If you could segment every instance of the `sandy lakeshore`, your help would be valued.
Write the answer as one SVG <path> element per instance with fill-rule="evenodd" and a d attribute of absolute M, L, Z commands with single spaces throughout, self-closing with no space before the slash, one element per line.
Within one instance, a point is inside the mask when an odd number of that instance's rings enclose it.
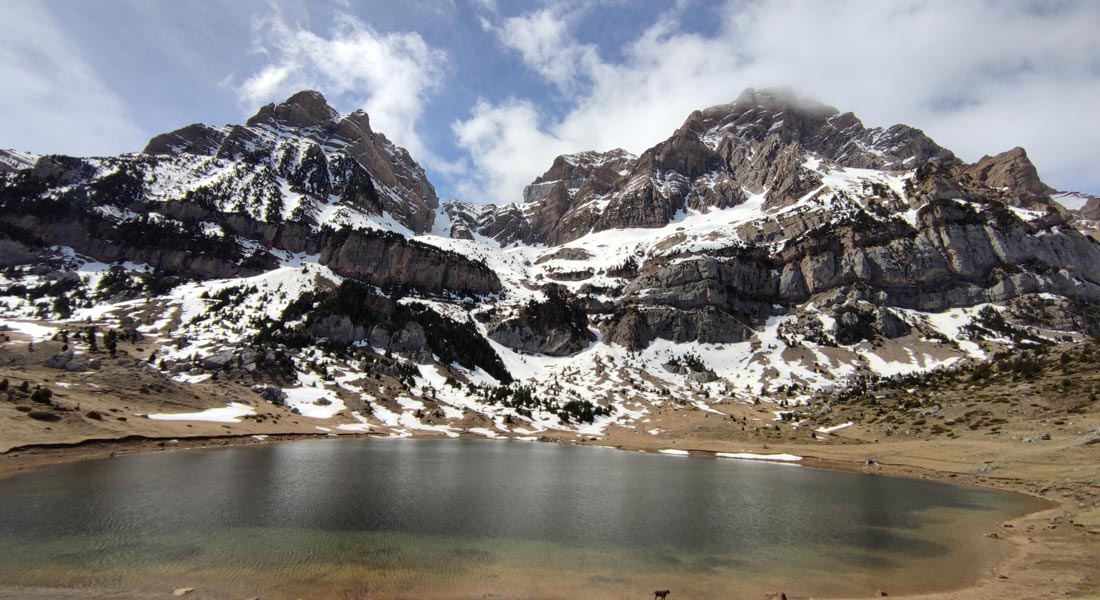
<path fill-rule="evenodd" d="M 958 440 L 940 443 L 913 441 L 862 444 L 856 431 L 841 443 L 781 443 L 768 445 L 684 439 L 672 443 L 635 432 L 612 430 L 606 438 L 575 443 L 650 451 L 674 448 L 704 458 L 717 452 L 767 454 L 785 453 L 801 457 L 801 464 L 811 467 L 926 479 L 987 487 L 1028 494 L 1048 501 L 1051 508 L 1004 523 L 999 530 L 986 533 L 1012 545 L 1008 557 L 989 572 L 980 573 L 972 586 L 955 591 L 905 596 L 909 598 L 966 599 L 1096 598 L 1100 585 L 1100 510 L 1095 506 L 1100 498 L 1100 464 L 1096 459 L 1097 448 L 1067 443 L 1036 447 L 981 440 Z M 66 446 L 34 446 L 17 449 L 0 456 L 0 477 L 57 463 L 101 459 L 132 453 L 170 451 L 244 444 L 279 443 L 318 437 L 288 434 L 259 439 L 249 435 L 227 437 L 203 436 L 188 438 L 98 441 Z M 170 590 L 154 594 L 102 589 L 0 588 L 0 599 L 80 599 L 149 600 L 173 597 Z M 186 597 L 213 600 L 227 600 L 215 590 L 197 589 Z M 976 466 L 994 464 L 997 468 L 975 475 Z M 789 598 L 811 597 L 796 590 L 785 590 Z M 760 590 L 760 597 L 770 597 L 772 590 Z"/>

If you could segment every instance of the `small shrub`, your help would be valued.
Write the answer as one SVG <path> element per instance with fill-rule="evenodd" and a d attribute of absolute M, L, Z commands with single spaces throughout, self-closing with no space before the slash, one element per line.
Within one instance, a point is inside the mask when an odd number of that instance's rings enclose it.
<path fill-rule="evenodd" d="M 42 404 L 49 404 L 52 398 L 52 391 L 46 388 L 36 387 L 34 391 L 31 395 L 31 401 Z"/>

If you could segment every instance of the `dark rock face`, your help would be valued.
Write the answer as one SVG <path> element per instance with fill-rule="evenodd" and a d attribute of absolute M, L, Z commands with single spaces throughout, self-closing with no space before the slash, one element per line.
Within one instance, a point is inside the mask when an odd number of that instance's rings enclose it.
<path fill-rule="evenodd" d="M 505 245 L 521 242 L 528 230 L 528 223 L 521 209 L 513 204 L 497 207 L 493 205 L 476 205 L 452 200 L 444 205 L 444 211 L 450 220 L 449 236 L 456 239 L 475 239 L 475 234 L 483 236 Z"/>
<path fill-rule="evenodd" d="M 670 307 L 636 307 L 627 310 L 613 319 L 603 330 L 607 340 L 634 350 L 644 348 L 658 338 L 676 342 L 731 343 L 747 340 L 754 334 L 749 325 L 713 307 L 709 307 L 699 310 L 682 310 Z"/>
<path fill-rule="evenodd" d="M 619 148 L 608 152 L 588 152 L 557 157 L 549 170 L 524 189 L 524 216 L 530 225 L 523 239 L 527 243 L 557 243 L 578 237 L 592 230 L 599 213 L 596 207 L 587 204 L 612 191 L 615 185 L 634 164 L 637 158 Z"/>
<path fill-rule="evenodd" d="M 320 262 L 340 275 L 382 287 L 406 287 L 430 293 L 440 294 L 449 291 L 464 295 L 483 295 L 499 292 L 502 286 L 495 273 L 483 264 L 473 262 L 456 254 L 443 251 L 427 245 L 411 242 L 396 234 L 368 234 L 351 231 L 343 240 L 330 242 L 321 252 Z"/>
<path fill-rule="evenodd" d="M 315 127 L 338 117 L 339 113 L 329 106 L 323 95 L 318 92 L 310 90 L 304 90 L 295 94 L 279 105 L 271 104 L 265 105 L 251 118 L 247 122 L 248 126 L 265 125 L 273 126 L 282 125 L 300 129 Z"/>
<path fill-rule="evenodd" d="M 588 328 L 587 314 L 583 307 L 565 297 L 559 289 L 551 288 L 548 292 L 548 300 L 543 303 L 530 302 L 519 310 L 518 314 L 495 323 L 489 329 L 489 337 L 500 344 L 519 351 L 557 356 L 565 356 L 577 353 L 597 338 Z"/>
<path fill-rule="evenodd" d="M 1079 214 L 1086 219 L 1093 220 L 1100 220 L 1100 197 L 1090 197 L 1080 209 Z"/>
<path fill-rule="evenodd" d="M 432 363 L 432 354 L 429 348 L 426 333 L 422 325 L 411 321 L 395 331 L 376 326 L 371 330 L 369 340 L 373 347 L 384 348 L 393 353 L 411 357 L 419 363 Z"/>
<path fill-rule="evenodd" d="M 587 260 L 593 258 L 592 254 L 581 248 L 562 248 L 551 253 L 546 254 L 538 258 L 534 264 L 542 264 L 554 260 L 581 261 Z"/>

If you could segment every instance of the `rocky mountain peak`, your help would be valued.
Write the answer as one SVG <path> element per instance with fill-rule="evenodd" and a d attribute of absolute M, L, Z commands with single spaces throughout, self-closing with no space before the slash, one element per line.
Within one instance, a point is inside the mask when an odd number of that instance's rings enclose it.
<path fill-rule="evenodd" d="M 271 171 L 270 177 L 283 177 L 291 188 L 306 192 L 316 201 L 327 202 L 330 195 L 336 194 L 375 214 L 386 213 L 413 232 L 420 233 L 431 230 L 439 198 L 423 169 L 406 151 L 372 129 L 369 116 L 363 109 L 341 116 L 318 91 L 305 90 L 294 94 L 281 103 L 265 105 L 243 125 L 212 126 L 197 123 L 152 138 L 144 150 L 144 154 L 211 156 L 226 160 L 245 162 L 250 170 Z"/>
<path fill-rule="evenodd" d="M 305 90 L 296 93 L 278 105 L 272 104 L 265 105 L 252 117 L 246 123 L 251 126 L 264 124 L 271 125 L 282 125 L 302 129 L 317 126 L 337 118 L 340 113 L 330 106 L 324 96 L 319 92 L 311 90 Z"/>
<path fill-rule="evenodd" d="M 195 123 L 173 131 L 152 137 L 142 152 L 146 154 L 167 155 L 179 154 L 208 155 L 215 155 L 228 135 L 224 129 L 212 127 L 201 123 Z"/>
<path fill-rule="evenodd" d="M 622 149 L 614 149 L 606 152 L 588 151 L 557 156 L 547 171 L 535 179 L 524 191 L 524 202 L 535 202 L 545 198 L 544 190 L 559 182 L 574 183 L 571 187 L 575 192 L 581 182 L 595 171 L 600 170 L 622 175 L 633 165 L 637 157 Z"/>
<path fill-rule="evenodd" d="M 920 130 L 904 125 L 897 125 L 887 128 L 868 128 L 851 112 L 841 113 L 838 109 L 815 100 L 798 96 L 792 90 L 783 88 L 759 90 L 748 88 L 732 103 L 710 107 L 692 114 L 676 134 L 683 135 L 690 132 L 716 151 L 724 139 L 751 151 L 753 143 L 764 143 L 773 136 L 783 144 L 796 144 L 801 151 L 812 153 L 849 167 L 884 169 L 915 168 L 931 160 L 958 161 L 951 152 L 937 145 Z"/>
<path fill-rule="evenodd" d="M 338 121 L 334 135 L 349 140 L 368 138 L 372 137 L 374 133 L 371 127 L 369 115 L 363 109 L 359 109 L 344 116 Z"/>
<path fill-rule="evenodd" d="M 509 245 L 515 242 L 561 245 L 605 229 L 663 228 L 686 212 L 733 208 L 750 200 L 761 201 L 764 211 L 780 210 L 802 202 L 863 196 L 868 190 L 836 189 L 832 182 L 845 170 L 876 170 L 893 183 L 892 189 L 877 181 L 872 191 L 886 214 L 912 209 L 930 200 L 973 199 L 994 201 L 1016 207 L 1049 213 L 1053 190 L 1041 182 L 1025 151 L 1019 148 L 968 166 L 917 128 L 902 124 L 885 127 L 868 127 L 854 114 L 799 95 L 790 89 L 747 89 L 731 102 L 693 112 L 671 136 L 636 157 L 624 151 L 586 152 L 558 156 L 547 170 L 524 189 L 523 202 L 515 206 L 447 209 L 462 237 L 479 234 Z"/>
<path fill-rule="evenodd" d="M 788 112 L 797 112 L 827 116 L 840 114 L 836 108 L 824 104 L 816 100 L 799 96 L 793 89 L 785 87 L 756 89 L 751 87 L 745 89 L 731 104 L 725 105 L 732 112 L 743 112 L 753 109 L 759 109 Z"/>
<path fill-rule="evenodd" d="M 1019 197 L 1023 204 L 1041 203 L 1056 191 L 1042 182 L 1034 165 L 1023 148 L 1017 147 L 994 156 L 984 156 L 976 163 L 967 167 L 964 172 L 980 184 L 1008 191 L 1011 195 Z"/>

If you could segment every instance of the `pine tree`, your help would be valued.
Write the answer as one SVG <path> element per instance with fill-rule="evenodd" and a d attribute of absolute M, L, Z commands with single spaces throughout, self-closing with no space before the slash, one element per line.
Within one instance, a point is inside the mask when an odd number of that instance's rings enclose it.
<path fill-rule="evenodd" d="M 112 358 L 116 357 L 117 353 L 117 332 L 112 329 L 106 332 L 104 336 L 104 344 L 106 349 Z"/>

